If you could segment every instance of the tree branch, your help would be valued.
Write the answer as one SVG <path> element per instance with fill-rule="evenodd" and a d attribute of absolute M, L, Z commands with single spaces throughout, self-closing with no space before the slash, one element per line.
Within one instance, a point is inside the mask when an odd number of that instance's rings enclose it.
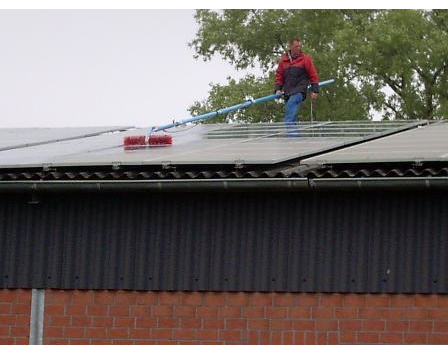
<path fill-rule="evenodd" d="M 394 106 L 388 102 L 386 100 L 385 102 L 385 106 L 392 110 L 395 114 L 398 117 L 402 116 L 395 107 L 396 106 Z"/>
<path fill-rule="evenodd" d="M 381 76 L 383 79 L 391 88 L 397 95 L 401 97 L 402 95 L 401 89 L 399 84 L 391 79 L 390 77 L 386 76 L 382 75 L 384 76 Z"/>
<path fill-rule="evenodd" d="M 447 69 L 448 69 L 448 61 L 446 61 L 446 63 L 437 70 L 434 74 L 431 81 L 432 84 L 435 84 L 436 81 L 438 76 L 444 71 Z"/>

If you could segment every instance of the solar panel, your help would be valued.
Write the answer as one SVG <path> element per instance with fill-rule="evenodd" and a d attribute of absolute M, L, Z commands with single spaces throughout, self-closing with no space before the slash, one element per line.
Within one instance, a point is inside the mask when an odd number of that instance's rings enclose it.
<path fill-rule="evenodd" d="M 208 139 L 241 138 L 288 138 L 291 132 L 299 132 L 300 136 L 304 138 L 310 137 L 314 138 L 319 137 L 362 137 L 379 133 L 392 129 L 399 128 L 409 123 L 409 121 L 387 121 L 383 122 L 365 121 L 330 121 L 326 122 L 304 123 L 286 125 L 283 123 L 263 124 L 254 124 L 236 125 L 209 131 L 205 136 Z"/>
<path fill-rule="evenodd" d="M 427 125 L 422 125 L 418 128 L 411 130 L 399 133 L 386 137 L 329 153 L 320 155 L 302 161 L 307 164 L 316 164 L 320 165 L 331 164 L 366 163 L 391 162 L 425 162 L 448 161 L 448 123 L 440 122 Z"/>
<path fill-rule="evenodd" d="M 127 126 L 109 126 L 105 127 L 76 127 L 54 128 L 0 128 L 0 151 L 13 149 L 60 141 L 85 137 L 116 131 L 124 130 L 133 127 Z"/>
<path fill-rule="evenodd" d="M 25 147 L 7 152 L 0 152 L 0 168 L 13 167 L 56 166 L 165 165 L 223 164 L 230 165 L 273 164 L 294 159 L 299 159 L 334 148 L 416 126 L 418 123 L 409 121 L 397 122 L 350 121 L 346 122 L 325 122 L 303 123 L 293 127 L 279 123 L 269 124 L 199 124 L 195 126 L 181 127 L 168 131 L 173 137 L 173 146 L 133 150 L 124 150 L 122 145 L 123 137 L 146 134 L 149 129 L 139 129 L 81 138 L 69 141 L 53 142 L 30 148 Z M 291 129 L 299 131 L 300 136 L 290 136 Z"/>

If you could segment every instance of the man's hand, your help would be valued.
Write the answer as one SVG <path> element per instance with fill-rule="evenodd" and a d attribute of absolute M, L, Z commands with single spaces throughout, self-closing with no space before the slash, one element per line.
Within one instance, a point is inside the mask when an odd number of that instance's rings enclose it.
<path fill-rule="evenodd" d="M 275 101 L 275 102 L 279 104 L 280 103 L 284 103 L 284 92 L 282 90 L 278 90 L 277 89 L 276 94 L 281 95 L 283 95 L 273 101 Z"/>
<path fill-rule="evenodd" d="M 318 93 L 312 92 L 311 94 L 311 98 L 312 100 L 316 100 L 318 97 Z"/>

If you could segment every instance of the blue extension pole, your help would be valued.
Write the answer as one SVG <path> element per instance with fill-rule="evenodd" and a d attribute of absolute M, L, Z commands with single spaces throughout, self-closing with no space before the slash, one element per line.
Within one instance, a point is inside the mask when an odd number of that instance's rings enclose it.
<path fill-rule="evenodd" d="M 256 99 L 251 99 L 239 104 L 231 106 L 211 112 L 207 113 L 194 117 L 192 117 L 178 121 L 173 121 L 172 123 L 151 128 L 150 134 L 156 132 L 175 127 L 185 124 L 189 123 L 202 121 L 222 114 L 226 114 L 230 112 L 238 110 L 252 105 L 261 103 L 273 100 L 281 97 L 283 94 L 273 94 Z M 327 86 L 335 82 L 335 79 L 330 79 L 318 83 L 319 87 Z M 308 89 L 312 88 L 310 84 L 307 88 Z"/>

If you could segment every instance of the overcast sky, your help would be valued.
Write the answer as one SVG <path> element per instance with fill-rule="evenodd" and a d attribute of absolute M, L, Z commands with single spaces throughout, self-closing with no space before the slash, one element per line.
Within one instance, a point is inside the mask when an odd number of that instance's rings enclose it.
<path fill-rule="evenodd" d="M 225 82 L 227 76 L 241 77 L 244 73 L 236 72 L 231 65 L 218 58 L 207 63 L 193 58 L 194 51 L 186 45 L 193 39 L 198 27 L 194 19 L 194 10 L 0 10 L 0 127 L 43 127 L 121 125 L 150 126 L 188 117 L 187 107 L 195 101 L 205 99 L 211 82 Z"/>

